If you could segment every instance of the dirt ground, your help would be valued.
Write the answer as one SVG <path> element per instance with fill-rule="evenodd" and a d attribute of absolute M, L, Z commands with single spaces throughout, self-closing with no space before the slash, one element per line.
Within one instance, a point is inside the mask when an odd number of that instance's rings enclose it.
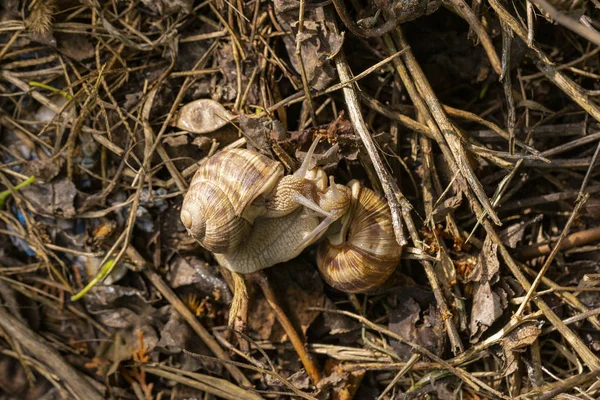
<path fill-rule="evenodd" d="M 600 399 L 600 178 L 596 166 L 600 148 L 600 3 L 596 0 L 553 1 L 373 0 L 0 0 L 0 399 L 366 399 Z M 302 176 L 304 203 L 282 216 L 266 216 L 276 196 L 262 184 L 267 164 L 283 176 Z M 290 237 L 303 236 L 325 220 L 322 235 L 293 249 L 285 247 L 272 262 L 262 261 Z M 184 199 L 194 202 L 193 211 L 236 222 L 196 226 L 196 214 L 186 218 Z M 243 245 L 267 269 L 238 272 Z M 345 208 L 328 208 L 327 196 L 337 193 L 327 175 L 335 178 Z M 244 154 L 261 162 L 255 176 L 248 160 L 214 155 Z M 206 238 L 211 234 L 227 243 L 213 245 L 187 233 L 186 227 Z M 321 167 L 324 189 L 311 175 L 302 168 Z M 373 209 L 360 202 L 370 192 Z M 337 264 L 346 272 L 326 273 Z M 360 182 L 360 196 L 349 190 Z M 312 157 L 308 147 L 319 140 Z"/>

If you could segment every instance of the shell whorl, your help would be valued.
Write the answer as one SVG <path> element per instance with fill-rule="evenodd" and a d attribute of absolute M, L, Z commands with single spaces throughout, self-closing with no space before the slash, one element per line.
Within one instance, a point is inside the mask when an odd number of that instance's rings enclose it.
<path fill-rule="evenodd" d="M 192 237 L 208 250 L 217 253 L 229 252 L 235 249 L 246 237 L 255 218 L 264 212 L 264 207 L 255 203 L 259 196 L 270 193 L 284 173 L 282 165 L 258 153 L 242 149 L 234 149 L 221 152 L 210 158 L 198 169 L 185 196 L 181 213 L 182 222 Z"/>
<path fill-rule="evenodd" d="M 352 189 L 352 206 L 342 219 L 342 230 L 338 233 L 330 236 L 320 245 L 316 262 L 323 277 L 328 284 L 340 290 L 351 293 L 366 292 L 383 284 L 394 271 L 400 259 L 402 248 L 396 241 L 391 220 L 391 216 L 387 203 L 372 191 L 362 187 L 354 180 L 350 185 Z"/>

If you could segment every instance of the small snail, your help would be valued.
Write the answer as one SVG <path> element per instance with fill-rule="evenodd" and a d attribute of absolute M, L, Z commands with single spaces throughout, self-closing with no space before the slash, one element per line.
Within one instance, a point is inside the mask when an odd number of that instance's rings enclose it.
<path fill-rule="evenodd" d="M 248 186 L 235 181 L 226 173 L 212 175 L 199 170 L 184 201 L 181 218 L 188 231 L 205 247 L 221 241 L 223 245 L 213 252 L 221 265 L 233 271 L 244 274 L 254 272 L 295 258 L 307 247 L 325 237 L 319 247 L 317 265 L 326 282 L 335 288 L 348 292 L 366 292 L 382 284 L 394 271 L 400 259 L 402 248 L 396 242 L 389 209 L 386 202 L 369 189 L 362 187 L 358 181 L 352 181 L 346 186 L 338 184 L 330 177 L 328 186 L 325 172 L 320 168 L 307 170 L 308 163 L 316 145 L 315 141 L 298 173 L 281 178 L 282 170 L 279 163 L 265 161 L 263 156 L 251 151 L 223 152 L 227 161 L 220 166 L 234 166 L 244 178 L 254 176 L 253 168 L 271 166 L 269 178 Z M 230 192 L 229 197 L 216 199 L 218 192 Z M 206 228 L 197 229 L 198 220 L 205 219 Z M 200 197 L 199 189 L 207 193 L 215 198 Z M 218 226 L 230 229 L 219 235 Z M 222 189 L 214 188 L 219 185 L 227 184 Z M 227 202 L 239 204 L 237 209 Z M 214 224 L 210 233 L 209 222 Z M 217 210 L 224 205 L 227 210 Z M 214 216 L 206 217 L 211 211 Z M 209 161 L 206 165 L 214 165 Z"/>
<path fill-rule="evenodd" d="M 369 291 L 383 284 L 394 271 L 400 259 L 402 248 L 396 241 L 391 220 L 391 216 L 386 202 L 369 189 L 361 186 L 359 182 L 354 180 L 348 184 L 352 194 L 352 204 L 348 210 L 341 219 L 341 229 L 327 235 L 327 239 L 319 246 L 317 257 L 317 264 L 322 276 L 327 283 L 339 290 L 352 293 Z"/>
<path fill-rule="evenodd" d="M 180 216 L 183 224 L 191 236 L 207 249 L 215 253 L 224 253 L 234 251 L 247 236 L 256 217 L 276 218 L 288 215 L 302 205 L 327 217 L 329 213 L 321 209 L 312 199 L 318 182 L 310 180 L 321 178 L 308 174 L 308 164 L 318 142 L 314 141 L 303 164 L 293 175 L 284 176 L 284 169 L 281 163 L 274 161 L 259 153 L 245 149 L 234 149 L 220 152 L 208 159 L 198 170 L 194 176 L 189 189 L 184 199 Z"/>

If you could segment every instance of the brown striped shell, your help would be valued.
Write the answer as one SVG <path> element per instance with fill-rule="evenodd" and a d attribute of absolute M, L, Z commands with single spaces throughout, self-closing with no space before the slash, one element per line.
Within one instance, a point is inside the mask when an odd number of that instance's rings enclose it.
<path fill-rule="evenodd" d="M 255 218 L 265 212 L 263 203 L 255 201 L 262 195 L 266 195 L 272 191 L 285 172 L 282 165 L 256 152 L 244 149 L 233 149 L 220 152 L 208 159 L 196 172 L 183 202 L 181 214 L 181 219 L 189 234 L 208 250 L 217 253 L 229 252 L 237 248 L 247 235 Z"/>
<path fill-rule="evenodd" d="M 393 229 L 391 216 L 387 203 L 371 190 L 363 187 L 356 181 L 352 181 L 349 185 L 352 191 L 352 204 L 350 209 L 342 218 L 342 230 L 330 236 L 318 248 L 317 263 L 322 276 L 328 284 L 342 291 L 352 293 L 367 292 L 383 284 L 394 271 L 398 264 L 401 256 L 402 248 L 396 241 Z"/>

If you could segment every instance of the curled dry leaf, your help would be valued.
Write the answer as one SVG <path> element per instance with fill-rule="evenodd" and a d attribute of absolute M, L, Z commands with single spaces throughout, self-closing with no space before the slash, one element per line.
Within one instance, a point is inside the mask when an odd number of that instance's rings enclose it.
<path fill-rule="evenodd" d="M 470 329 L 471 333 L 471 342 L 477 342 L 483 333 L 502 315 L 503 307 L 500 296 L 496 292 L 492 290 L 491 284 L 498 282 L 499 263 L 497 251 L 497 245 L 493 243 L 489 237 L 487 237 L 478 258 L 475 266 L 465 279 L 468 282 L 474 282 L 474 286 L 473 303 L 471 311 Z"/>
<path fill-rule="evenodd" d="M 505 363 L 503 376 L 509 375 L 515 372 L 518 368 L 518 353 L 522 352 L 529 346 L 535 342 L 540 334 L 541 330 L 539 322 L 533 321 L 523 324 L 508 334 L 502 341 L 502 346 L 505 357 Z"/>
<path fill-rule="evenodd" d="M 192 133 L 201 134 L 211 133 L 223 127 L 236 117 L 231 113 L 221 104 L 211 99 L 199 99 L 183 106 L 175 118 L 174 126 Z"/>
<path fill-rule="evenodd" d="M 406 297 L 399 300 L 399 305 L 391 314 L 389 325 L 389 329 L 403 338 L 411 342 L 422 346 L 434 353 L 441 356 L 444 350 L 446 341 L 446 336 L 444 333 L 444 325 L 439 313 L 434 303 L 431 298 L 427 309 L 421 314 L 422 307 L 416 300 L 411 297 Z M 408 360 L 411 356 L 413 352 L 412 347 L 394 340 L 389 343 L 402 360 Z"/>
<path fill-rule="evenodd" d="M 297 23 L 299 19 L 299 2 L 291 0 L 275 0 L 273 4 L 277 20 L 285 31 L 289 31 L 298 36 L 286 35 L 283 39 L 292 65 L 299 74 L 300 68 L 296 54 L 296 44 L 298 40 L 301 44 L 301 55 L 309 85 L 316 90 L 324 90 L 336 76 L 335 69 L 331 60 L 341 49 L 345 36 L 325 29 L 323 8 L 317 7 L 306 7 L 304 17 L 304 30 L 301 35 L 297 35 L 298 31 Z"/>

